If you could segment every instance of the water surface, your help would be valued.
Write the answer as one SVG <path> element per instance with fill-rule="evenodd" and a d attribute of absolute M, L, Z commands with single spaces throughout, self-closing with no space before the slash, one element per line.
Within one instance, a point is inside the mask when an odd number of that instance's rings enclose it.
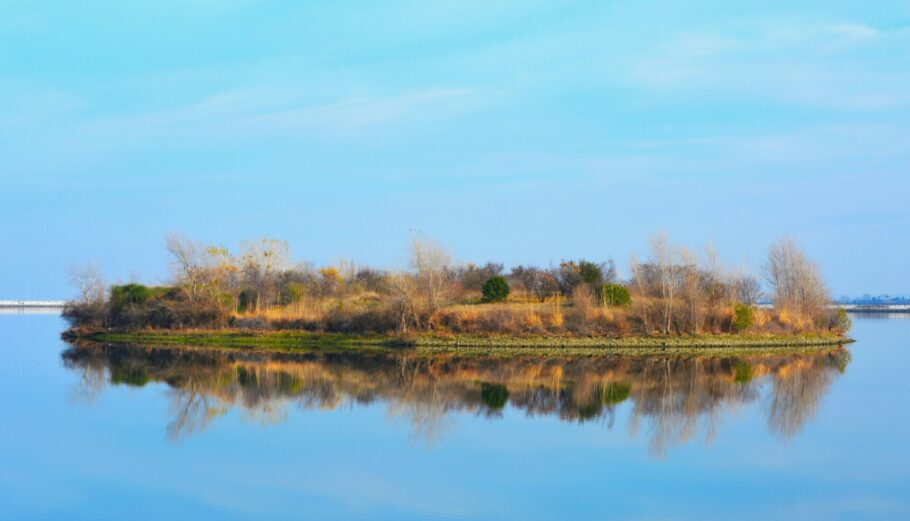
<path fill-rule="evenodd" d="M 747 519 L 910 519 L 910 451 L 902 441 L 908 431 L 910 319 L 855 316 L 854 345 L 810 354 L 711 358 L 613 357 L 540 360 L 522 356 L 501 360 L 380 355 L 265 355 L 159 348 L 69 346 L 57 338 L 64 323 L 55 315 L 0 315 L 0 345 L 8 362 L 0 366 L 0 400 L 6 417 L 0 427 L 0 519 L 208 519 L 330 518 L 335 519 L 728 519 L 732 516 Z"/>

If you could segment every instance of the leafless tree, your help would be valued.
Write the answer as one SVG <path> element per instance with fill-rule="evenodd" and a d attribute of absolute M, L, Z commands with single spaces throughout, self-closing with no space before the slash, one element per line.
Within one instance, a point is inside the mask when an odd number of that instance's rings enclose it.
<path fill-rule="evenodd" d="M 674 247 L 669 241 L 666 233 L 661 232 L 651 237 L 650 242 L 650 264 L 654 266 L 659 280 L 662 304 L 662 324 L 664 333 L 670 333 L 674 307 L 674 300 L 679 282 L 679 270 L 674 260 Z"/>
<path fill-rule="evenodd" d="M 387 277 L 387 281 L 392 293 L 396 300 L 394 304 L 397 312 L 400 332 L 407 333 L 409 324 L 413 324 L 416 327 L 420 327 L 420 313 L 421 309 L 420 298 L 420 284 L 415 275 L 409 273 L 399 272 L 390 272 Z"/>
<path fill-rule="evenodd" d="M 559 281 L 552 273 L 532 266 L 526 267 L 520 265 L 511 269 L 509 277 L 510 281 L 519 284 L 528 293 L 533 295 L 541 302 L 560 291 Z"/>
<path fill-rule="evenodd" d="M 633 286 L 635 290 L 638 294 L 638 298 L 633 300 L 634 305 L 638 310 L 638 314 L 641 318 L 647 333 L 653 332 L 651 312 L 651 304 L 648 295 L 648 288 L 649 284 L 648 277 L 648 266 L 640 262 L 637 256 L 633 254 L 630 258 L 629 264 L 631 269 Z"/>
<path fill-rule="evenodd" d="M 786 238 L 780 240 L 769 248 L 768 260 L 765 266 L 766 277 L 772 288 L 775 308 L 784 310 L 802 319 L 817 320 L 830 302 L 830 296 L 817 265 L 806 257 L 806 256 L 791 239 Z"/>
<path fill-rule="evenodd" d="M 173 281 L 182 288 L 191 306 L 195 307 L 203 303 L 217 303 L 224 289 L 226 279 L 236 268 L 233 259 L 225 247 L 206 246 L 173 233 L 166 238 L 166 249 L 172 256 L 171 267 Z"/>
<path fill-rule="evenodd" d="M 254 289 L 256 293 L 256 307 L 269 306 L 277 301 L 278 293 L 278 275 L 290 267 L 290 258 L 289 247 L 286 241 L 264 237 L 254 241 L 245 241 L 241 246 L 241 266 L 246 285 Z"/>
<path fill-rule="evenodd" d="M 697 334 L 701 333 L 703 317 L 702 309 L 704 304 L 703 289 L 703 280 L 702 273 L 699 268 L 699 261 L 695 254 L 686 247 L 682 246 L 677 250 L 680 263 L 679 269 L 681 273 L 681 287 L 683 291 L 683 297 L 686 303 L 688 319 L 690 323 L 692 333 Z"/>
<path fill-rule="evenodd" d="M 103 303 L 106 295 L 106 286 L 103 275 L 97 265 L 92 263 L 81 266 L 71 266 L 67 271 L 67 276 L 70 284 L 79 290 L 79 303 L 84 304 L 90 304 Z"/>
<path fill-rule="evenodd" d="M 451 256 L 447 250 L 430 238 L 415 234 L 411 236 L 410 247 L 410 260 L 411 266 L 416 272 L 420 286 L 426 300 L 431 313 L 438 310 L 445 296 L 445 291 L 453 273 L 451 266 Z"/>

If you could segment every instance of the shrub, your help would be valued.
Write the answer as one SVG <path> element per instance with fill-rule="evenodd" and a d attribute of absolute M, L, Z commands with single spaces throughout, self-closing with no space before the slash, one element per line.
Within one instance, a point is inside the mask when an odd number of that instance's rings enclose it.
<path fill-rule="evenodd" d="M 301 283 L 291 282 L 281 288 L 279 295 L 279 304 L 284 305 L 299 303 L 303 298 L 305 293 L 305 289 Z"/>
<path fill-rule="evenodd" d="M 130 304 L 144 304 L 152 295 L 152 290 L 144 285 L 131 283 L 131 284 L 116 286 L 111 286 L 111 297 L 110 301 L 113 311 L 118 312 Z"/>
<path fill-rule="evenodd" d="M 755 320 L 755 309 L 754 307 L 742 304 L 736 304 L 734 307 L 733 327 L 736 332 L 740 332 L 745 330 L 752 326 Z"/>
<path fill-rule="evenodd" d="M 578 285 L 573 289 L 572 296 L 572 302 L 575 308 L 578 312 L 579 318 L 587 319 L 591 318 L 594 307 L 594 297 L 590 289 L 587 285 Z"/>
<path fill-rule="evenodd" d="M 508 297 L 510 289 L 506 280 L 503 276 L 499 275 L 490 278 L 482 285 L 483 301 L 486 302 L 500 302 L 505 301 Z"/>
<path fill-rule="evenodd" d="M 631 298 L 629 290 L 625 286 L 618 284 L 604 284 L 601 288 L 599 298 L 601 299 L 601 303 L 610 307 L 624 307 L 631 304 Z"/>
<path fill-rule="evenodd" d="M 67 302 L 64 307 L 62 313 L 63 318 L 67 320 L 72 327 L 81 327 L 85 326 L 92 327 L 96 327 L 100 326 L 104 323 L 107 313 L 107 309 L 104 302 Z"/>
<path fill-rule="evenodd" d="M 249 312 L 255 310 L 257 306 L 258 295 L 253 289 L 243 289 L 238 296 L 238 311 L 241 313 Z"/>
<path fill-rule="evenodd" d="M 830 314 L 828 329 L 836 332 L 842 334 L 846 333 L 852 326 L 852 320 L 844 308 L 838 308 Z"/>

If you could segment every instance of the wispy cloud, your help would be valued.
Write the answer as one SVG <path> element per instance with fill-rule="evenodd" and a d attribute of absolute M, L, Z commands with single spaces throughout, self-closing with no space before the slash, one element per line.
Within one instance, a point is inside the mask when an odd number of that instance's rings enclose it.
<path fill-rule="evenodd" d="M 72 167 L 96 160 L 109 161 L 121 154 L 140 149 L 155 150 L 174 148 L 224 145 L 236 142 L 276 142 L 301 139 L 313 142 L 337 141 L 364 138 L 377 132 L 390 136 L 429 123 L 436 124 L 481 106 L 485 99 L 477 89 L 459 87 L 436 87 L 410 90 L 383 95 L 369 94 L 318 100 L 304 90 L 264 88 L 222 90 L 175 107 L 124 113 L 92 114 L 82 109 L 89 104 L 69 95 L 49 93 L 39 96 L 22 94 L 16 98 L 25 102 L 20 109 L 0 113 L 4 128 L 27 129 L 27 136 L 42 136 L 40 142 L 32 139 L 23 144 L 12 138 L 0 141 L 9 168 L 19 172 L 66 164 Z"/>
<path fill-rule="evenodd" d="M 643 53 L 627 68 L 626 81 L 643 88 L 665 91 L 696 90 L 704 94 L 715 92 L 744 95 L 814 107 L 853 110 L 876 110 L 910 105 L 910 76 L 904 71 L 890 71 L 884 75 L 880 66 L 869 67 L 863 58 L 889 59 L 910 43 L 910 33 L 905 30 L 884 30 L 861 23 L 847 22 L 798 24 L 791 22 L 764 22 L 745 27 L 690 33 L 659 45 Z"/>

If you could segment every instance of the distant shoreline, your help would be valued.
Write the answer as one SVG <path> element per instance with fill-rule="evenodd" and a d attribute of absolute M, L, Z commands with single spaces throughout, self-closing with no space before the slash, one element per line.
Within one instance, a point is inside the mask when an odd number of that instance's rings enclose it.
<path fill-rule="evenodd" d="M 841 305 L 837 305 L 837 307 L 844 309 L 849 313 L 910 313 L 910 305 L 898 305 L 894 304 L 884 305 L 870 305 L 864 304 L 860 305 L 850 304 L 845 304 Z"/>
<path fill-rule="evenodd" d="M 62 309 L 65 305 L 65 301 L 26 300 L 0 300 L 0 308 L 9 309 Z"/>

